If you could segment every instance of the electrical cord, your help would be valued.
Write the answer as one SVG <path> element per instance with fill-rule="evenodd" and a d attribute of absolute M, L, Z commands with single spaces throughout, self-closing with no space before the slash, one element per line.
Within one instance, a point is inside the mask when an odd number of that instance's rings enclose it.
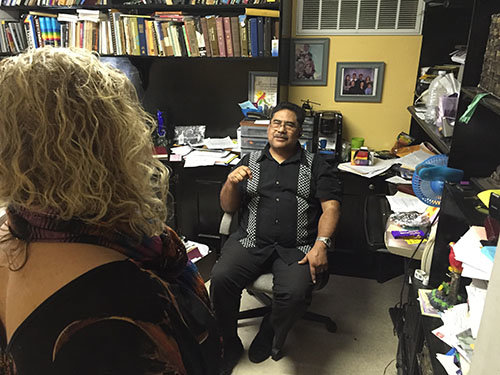
<path fill-rule="evenodd" d="M 386 375 L 387 370 L 392 363 L 396 361 L 396 358 L 393 359 L 388 363 L 384 369 L 383 375 Z"/>

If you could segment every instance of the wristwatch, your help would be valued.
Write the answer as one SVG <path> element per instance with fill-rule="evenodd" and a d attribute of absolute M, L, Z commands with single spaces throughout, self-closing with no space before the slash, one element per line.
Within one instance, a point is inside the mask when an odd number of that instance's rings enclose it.
<path fill-rule="evenodd" d="M 331 239 L 328 237 L 318 237 L 317 236 L 316 241 L 320 241 L 324 243 L 328 249 L 329 248 L 331 247 Z"/>

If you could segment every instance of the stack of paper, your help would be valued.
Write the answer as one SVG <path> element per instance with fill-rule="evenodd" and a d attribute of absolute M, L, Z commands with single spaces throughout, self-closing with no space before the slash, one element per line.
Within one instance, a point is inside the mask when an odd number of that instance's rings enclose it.
<path fill-rule="evenodd" d="M 388 170 L 393 164 L 400 164 L 404 166 L 408 169 L 414 169 L 419 164 L 423 162 L 433 155 L 423 150 L 418 150 L 401 158 L 384 160 L 374 157 L 374 164 L 370 166 L 359 166 L 353 165 L 349 162 L 339 164 L 338 169 L 368 178 L 370 178 L 379 175 Z"/>
<path fill-rule="evenodd" d="M 397 193 L 391 196 L 385 196 L 389 202 L 392 212 L 411 212 L 415 211 L 416 212 L 421 213 L 425 212 L 428 206 L 415 196 L 398 191 Z"/>
<path fill-rule="evenodd" d="M 489 248 L 483 248 L 483 247 L 480 241 L 487 239 L 486 232 L 484 227 L 473 226 L 454 244 L 453 249 L 457 260 L 462 262 L 463 267 L 462 276 L 474 279 L 489 280 L 490 278 L 493 265 L 493 257 Z"/>

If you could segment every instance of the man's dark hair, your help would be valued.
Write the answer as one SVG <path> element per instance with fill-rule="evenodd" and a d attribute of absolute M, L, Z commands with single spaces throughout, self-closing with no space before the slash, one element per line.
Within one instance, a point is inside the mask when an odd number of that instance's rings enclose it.
<path fill-rule="evenodd" d="M 293 103 L 289 102 L 281 102 L 275 107 L 273 109 L 271 113 L 271 118 L 273 117 L 276 112 L 286 109 L 291 111 L 295 113 L 299 127 L 300 126 L 301 128 L 305 118 L 305 111 L 299 106 Z"/>

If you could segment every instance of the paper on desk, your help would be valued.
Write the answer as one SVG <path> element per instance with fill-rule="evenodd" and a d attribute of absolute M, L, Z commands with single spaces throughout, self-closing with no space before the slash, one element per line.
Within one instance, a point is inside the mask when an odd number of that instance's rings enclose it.
<path fill-rule="evenodd" d="M 187 145 L 183 146 L 180 146 L 171 148 L 171 152 L 178 155 L 184 156 L 191 152 L 192 150 L 191 146 Z"/>
<path fill-rule="evenodd" d="M 412 184 L 412 182 L 411 180 L 407 180 L 399 176 L 393 176 L 391 177 L 384 180 L 390 183 L 397 184 Z"/>
<path fill-rule="evenodd" d="M 451 347 L 457 348 L 458 342 L 456 335 L 464 331 L 469 328 L 470 322 L 468 318 L 468 309 L 467 302 L 453 306 L 452 308 L 446 310 L 441 314 L 441 318 L 444 324 L 431 332 L 444 342 Z"/>
<path fill-rule="evenodd" d="M 419 150 L 414 152 L 413 152 L 399 159 L 396 159 L 401 165 L 408 169 L 415 169 L 416 166 L 421 163 L 428 159 L 430 157 L 435 155 L 423 150 Z"/>
<path fill-rule="evenodd" d="M 339 164 L 338 169 L 368 178 L 370 178 L 379 175 L 388 170 L 393 164 L 400 164 L 409 169 L 415 169 L 416 165 L 417 165 L 434 155 L 422 150 L 418 150 L 403 157 L 402 158 L 385 160 L 374 157 L 374 164 L 371 166 L 357 166 L 353 165 L 349 162 Z"/>
<path fill-rule="evenodd" d="M 191 167 L 208 166 L 214 165 L 216 161 L 221 160 L 229 154 L 229 151 L 209 151 L 195 150 L 185 156 L 185 162 L 184 167 L 187 168 Z"/>
<path fill-rule="evenodd" d="M 454 244 L 453 249 L 455 254 L 455 258 L 463 263 L 463 267 L 462 276 L 484 280 L 489 280 L 493 265 L 493 260 L 481 251 L 482 247 L 481 240 L 487 239 L 485 227 L 473 226 Z"/>
<path fill-rule="evenodd" d="M 469 316 L 472 335 L 475 338 L 477 338 L 479 328 L 484 306 L 486 295 L 487 289 L 487 285 L 486 281 L 481 280 L 473 279 L 471 284 L 465 287 L 467 292 L 467 297 L 469 308 Z"/>
<path fill-rule="evenodd" d="M 390 168 L 394 164 L 395 164 L 394 160 L 400 160 L 398 159 L 393 159 L 385 160 L 374 157 L 373 159 L 374 163 L 372 166 L 359 166 L 353 165 L 349 162 L 339 164 L 338 168 L 341 170 L 362 176 L 368 178 L 376 176 L 384 172 Z"/>
<path fill-rule="evenodd" d="M 389 196 L 391 195 L 385 196 L 389 202 L 392 212 L 410 212 L 415 211 L 421 213 L 425 212 L 428 206 L 415 196 L 398 191 L 395 195 Z"/>
<path fill-rule="evenodd" d="M 224 138 L 208 138 L 203 141 L 205 146 L 209 149 L 232 149 L 235 145 L 229 136 L 228 136 Z"/>
<path fill-rule="evenodd" d="M 443 367 L 448 375 L 458 375 L 462 374 L 461 370 L 454 362 L 454 355 L 449 355 L 438 353 L 436 353 L 436 357 Z"/>

